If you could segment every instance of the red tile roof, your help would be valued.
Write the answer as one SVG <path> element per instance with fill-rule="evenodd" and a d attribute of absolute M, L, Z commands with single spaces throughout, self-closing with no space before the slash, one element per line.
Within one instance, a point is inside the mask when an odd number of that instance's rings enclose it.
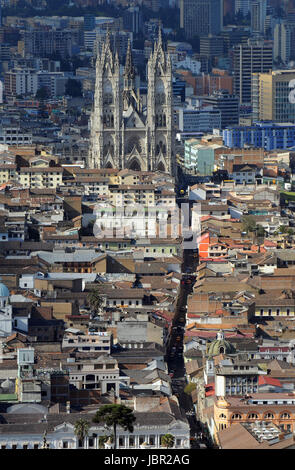
<path fill-rule="evenodd" d="M 213 382 L 211 383 L 206 385 L 205 388 L 205 396 L 207 397 L 216 395 L 215 394 L 215 383 Z"/>
<path fill-rule="evenodd" d="M 271 385 L 279 387 L 283 387 L 282 386 L 281 382 L 277 379 L 271 378 L 272 377 L 263 376 L 259 376 L 258 384 L 261 385 Z"/>

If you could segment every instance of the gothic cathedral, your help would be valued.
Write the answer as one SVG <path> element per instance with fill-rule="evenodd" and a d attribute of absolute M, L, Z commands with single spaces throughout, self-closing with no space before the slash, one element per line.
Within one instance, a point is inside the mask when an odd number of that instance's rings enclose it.
<path fill-rule="evenodd" d="M 88 164 L 90 168 L 114 168 L 147 171 L 159 171 L 166 172 L 174 176 L 176 171 L 174 143 L 174 131 L 172 93 L 172 70 L 170 57 L 163 48 L 161 32 L 147 64 L 148 75 L 148 89 L 146 97 L 141 96 L 134 83 L 135 75 L 135 70 L 133 65 L 131 47 L 129 42 L 125 63 L 122 87 L 120 77 L 120 68 L 118 54 L 112 52 L 109 33 L 96 62 L 96 79 L 94 105 L 91 117 L 91 138 Z"/>

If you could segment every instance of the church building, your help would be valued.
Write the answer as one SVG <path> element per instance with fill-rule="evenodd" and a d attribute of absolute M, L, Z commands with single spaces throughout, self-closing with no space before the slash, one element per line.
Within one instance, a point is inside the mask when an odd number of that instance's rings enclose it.
<path fill-rule="evenodd" d="M 90 168 L 113 168 L 146 171 L 162 171 L 175 176 L 176 169 L 174 143 L 173 101 L 172 88 L 172 74 L 171 61 L 168 53 L 163 48 L 161 32 L 159 32 L 159 36 L 147 64 L 148 84 L 147 97 L 141 96 L 139 90 L 135 90 L 135 69 L 133 63 L 131 45 L 129 41 L 123 76 L 123 84 L 120 75 L 120 67 L 118 53 L 113 51 L 111 47 L 109 32 L 96 62 L 96 79 L 94 103 L 91 119 L 91 138 L 88 164 Z"/>

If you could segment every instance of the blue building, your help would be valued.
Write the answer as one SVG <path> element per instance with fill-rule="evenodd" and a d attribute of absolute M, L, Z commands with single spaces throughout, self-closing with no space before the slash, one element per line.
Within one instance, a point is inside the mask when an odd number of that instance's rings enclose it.
<path fill-rule="evenodd" d="M 232 126 L 223 130 L 223 144 L 230 148 L 242 148 L 249 145 L 258 148 L 264 148 L 265 150 L 286 149 L 295 146 L 295 124 L 291 123 L 274 123 L 270 121 L 263 121 L 259 122 L 255 122 L 252 126 Z"/>

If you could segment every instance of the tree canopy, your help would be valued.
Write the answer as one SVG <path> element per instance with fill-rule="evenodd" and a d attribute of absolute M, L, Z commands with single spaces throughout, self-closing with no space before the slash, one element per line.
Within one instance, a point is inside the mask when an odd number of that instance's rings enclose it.
<path fill-rule="evenodd" d="M 88 436 L 89 428 L 90 427 L 88 421 L 82 418 L 81 418 L 77 420 L 74 426 L 74 432 L 75 434 L 78 438 L 80 440 L 83 442 L 86 437 Z"/>
<path fill-rule="evenodd" d="M 117 426 L 121 426 L 125 431 L 133 432 L 133 424 L 136 419 L 134 415 L 132 410 L 124 405 L 114 404 L 101 406 L 94 416 L 93 421 L 95 423 L 104 423 L 108 427 L 113 427 L 114 443 L 114 448 L 116 448 L 116 434 Z"/>
<path fill-rule="evenodd" d="M 103 303 L 103 298 L 100 294 L 97 289 L 93 289 L 92 292 L 91 290 L 87 296 L 87 299 L 94 313 L 98 313 Z"/>
<path fill-rule="evenodd" d="M 161 439 L 161 445 L 167 448 L 170 448 L 174 446 L 175 440 L 174 436 L 173 435 L 168 433 L 168 434 L 163 435 Z"/>

